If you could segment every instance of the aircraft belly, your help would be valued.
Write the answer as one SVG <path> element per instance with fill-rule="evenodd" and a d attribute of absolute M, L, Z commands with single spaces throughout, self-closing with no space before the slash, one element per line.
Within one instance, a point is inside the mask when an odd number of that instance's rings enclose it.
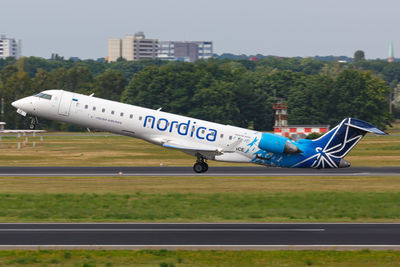
<path fill-rule="evenodd" d="M 232 162 L 241 163 L 245 163 L 250 162 L 251 159 L 249 158 L 245 155 L 238 153 L 224 153 L 224 154 L 216 156 L 215 155 L 215 160 L 220 161 Z"/>
<path fill-rule="evenodd" d="M 191 156 L 197 157 L 196 156 L 197 154 L 201 154 L 205 159 L 210 160 L 215 160 L 215 153 L 209 152 L 199 152 L 191 150 L 179 150 Z"/>

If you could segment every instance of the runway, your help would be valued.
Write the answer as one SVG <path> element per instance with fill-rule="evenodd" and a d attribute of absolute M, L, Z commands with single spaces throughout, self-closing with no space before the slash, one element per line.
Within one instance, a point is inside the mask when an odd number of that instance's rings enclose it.
<path fill-rule="evenodd" d="M 165 224 L 161 223 L 153 224 L 140 223 L 136 224 L 105 224 L 101 223 L 93 224 L 89 223 L 79 224 L 0 224 L 0 249 L 9 249 L 15 247 L 59 247 L 76 247 L 129 248 L 151 248 L 163 247 L 182 248 L 186 247 L 201 248 L 274 248 L 307 247 L 311 248 L 336 247 L 362 247 L 377 248 L 384 247 L 395 249 L 400 247 L 400 224 L 337 224 L 333 223 L 321 224 L 261 224 L 253 224 L 249 223 L 239 224 L 234 223 L 226 224 L 195 224 Z"/>
<path fill-rule="evenodd" d="M 253 167 L 246 166 L 232 167 L 216 167 L 210 166 L 208 172 L 200 174 L 194 173 L 191 167 L 0 167 L 0 177 L 10 176 L 19 177 L 29 176 L 44 177 L 71 176 L 70 177 L 122 176 L 163 176 L 167 177 L 178 176 L 259 176 L 349 176 L 400 176 L 400 167 L 354 167 L 339 169 L 321 169 L 279 168 L 271 168 L 255 166 Z"/>

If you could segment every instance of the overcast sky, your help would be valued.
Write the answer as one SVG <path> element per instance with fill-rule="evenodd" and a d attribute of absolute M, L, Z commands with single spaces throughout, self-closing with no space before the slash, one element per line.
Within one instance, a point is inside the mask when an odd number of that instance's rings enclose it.
<path fill-rule="evenodd" d="M 107 56 L 107 39 L 120 37 L 140 31 L 144 31 L 146 37 L 162 40 L 213 40 L 215 53 L 254 54 L 274 55 L 286 57 L 301 56 L 312 56 L 343 55 L 352 57 L 355 51 L 359 49 L 363 50 L 368 58 L 387 58 L 389 41 L 393 41 L 395 56 L 400 56 L 400 0 L 230 0 L 139 0 L 62 0 L 0 0 L 0 34 L 5 34 L 10 37 L 22 40 L 23 45 L 22 52 L 24 56 L 37 56 L 49 58 L 52 52 L 68 58 L 74 56 L 94 59 Z"/>

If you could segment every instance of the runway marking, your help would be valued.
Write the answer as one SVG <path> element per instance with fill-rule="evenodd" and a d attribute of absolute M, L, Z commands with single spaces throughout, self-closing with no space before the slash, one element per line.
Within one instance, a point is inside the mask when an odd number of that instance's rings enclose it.
<path fill-rule="evenodd" d="M 400 226 L 400 222 L 382 222 L 378 223 L 370 222 L 357 223 L 347 222 L 322 222 L 324 223 L 316 222 L 295 222 L 297 223 L 289 222 L 277 223 L 271 222 L 256 223 L 248 222 L 204 222 L 179 222 L 175 223 L 161 222 L 153 222 L 149 223 L 145 222 L 80 222 L 76 223 L 56 222 L 37 222 L 33 223 L 20 222 L 16 223 L 0 223 L 0 227 L 4 225 L 206 225 L 210 226 L 215 225 L 256 225 L 260 226 L 265 225 L 265 226 L 276 225 L 313 225 L 311 226 L 320 225 L 381 225 L 396 225 Z M 36 227 L 31 229 L 37 229 Z"/>
<path fill-rule="evenodd" d="M 58 250 L 66 249 L 71 250 L 81 249 L 92 250 L 131 250 L 154 249 L 168 249 L 191 250 L 208 250 L 213 249 L 236 250 L 361 250 L 365 249 L 378 250 L 400 250 L 400 245 L 376 245 L 372 244 L 368 245 L 343 245 L 339 244 L 331 245 L 279 245 L 281 244 L 273 245 L 122 245 L 54 245 L 49 244 L 45 245 L 0 245 L 0 250 L 13 250 L 17 249 L 28 250 L 40 250 L 42 249 L 47 250 L 51 249 Z"/>
<path fill-rule="evenodd" d="M 226 229 L 205 229 L 201 228 L 185 229 L 174 228 L 154 229 L 139 228 L 135 229 L 109 229 L 105 228 L 93 229 L 89 229 L 79 228 L 75 229 L 71 228 L 65 229 L 44 229 L 40 228 L 30 229 L 25 229 L 12 228 L 8 229 L 0 229 L 0 232 L 321 232 L 326 230 L 321 228 L 311 229 L 281 229 L 277 228 L 261 229 L 242 229 L 238 228 Z"/>
<path fill-rule="evenodd" d="M 100 177 L 109 176 L 130 177 L 128 176 L 137 177 L 135 176 L 144 177 L 195 177 L 199 176 L 228 177 L 268 177 L 291 176 L 324 176 L 328 177 L 345 176 L 400 176 L 400 173 L 344 173 L 213 173 L 208 173 L 199 174 L 193 173 L 123 173 L 123 175 L 116 173 L 97 173 L 93 174 L 83 173 L 66 173 L 62 174 L 58 173 L 38 173 L 34 174 L 12 173 L 1 173 L 0 177 L 64 177 Z"/>

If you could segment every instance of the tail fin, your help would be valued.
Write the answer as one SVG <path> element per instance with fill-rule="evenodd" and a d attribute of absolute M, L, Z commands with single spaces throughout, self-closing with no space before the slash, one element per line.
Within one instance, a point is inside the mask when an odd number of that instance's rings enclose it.
<path fill-rule="evenodd" d="M 386 134 L 376 127 L 364 121 L 353 118 L 345 118 L 342 122 L 320 138 L 312 141 L 306 145 L 318 154 L 315 154 L 307 160 L 310 167 L 317 168 L 334 168 L 349 167 L 350 163 L 343 159 L 350 151 L 362 138 L 367 132 L 383 135 Z"/>

